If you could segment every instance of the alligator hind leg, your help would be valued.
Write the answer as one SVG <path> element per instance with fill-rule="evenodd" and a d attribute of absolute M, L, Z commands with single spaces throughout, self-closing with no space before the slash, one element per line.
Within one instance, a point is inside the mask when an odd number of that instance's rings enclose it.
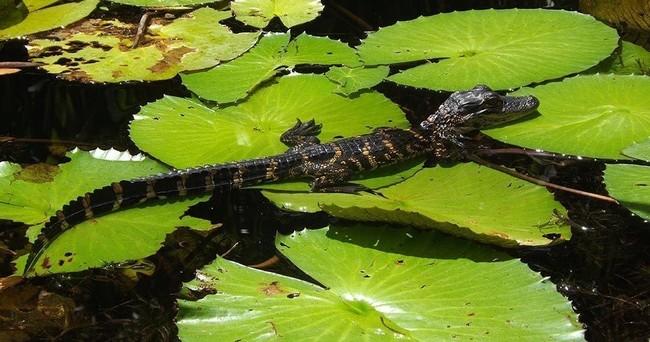
<path fill-rule="evenodd" d="M 330 174 L 320 176 L 315 178 L 311 184 L 312 192 L 322 192 L 345 193 L 356 194 L 363 191 L 372 193 L 376 193 L 373 190 L 363 185 L 349 182 L 350 173 L 343 170 L 339 172 L 334 172 Z"/>
<path fill-rule="evenodd" d="M 319 144 L 320 142 L 316 136 L 320 134 L 322 125 L 320 124 L 316 124 L 313 119 L 306 122 L 303 122 L 298 118 L 296 124 L 291 128 L 282 134 L 280 140 L 286 145 L 290 147 L 303 146 L 308 145 Z"/>

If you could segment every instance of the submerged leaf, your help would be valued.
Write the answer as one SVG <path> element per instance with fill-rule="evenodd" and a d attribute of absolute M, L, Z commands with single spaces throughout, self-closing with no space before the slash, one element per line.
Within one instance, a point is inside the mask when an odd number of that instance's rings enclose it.
<path fill-rule="evenodd" d="M 179 300 L 178 335 L 184 341 L 204 340 L 206 335 L 216 340 L 274 340 L 280 337 L 287 340 L 304 340 L 306 336 L 325 341 L 391 340 L 450 340 L 460 336 L 475 337 L 479 340 L 503 341 L 515 336 L 520 340 L 582 340 L 582 330 L 568 301 L 555 291 L 555 286 L 517 260 L 487 247 L 433 232 L 364 225 L 341 225 L 327 229 L 308 230 L 277 238 L 277 248 L 302 270 L 327 288 L 322 288 L 299 280 L 248 268 L 220 258 L 199 273 L 197 279 L 186 285 L 189 290 L 211 294 L 196 302 Z"/>
<path fill-rule="evenodd" d="M 447 13 L 397 23 L 370 34 L 359 48 L 360 57 L 368 65 L 389 64 L 436 59 L 440 60 L 411 68 L 388 78 L 392 81 L 406 85 L 437 90 L 459 90 L 471 88 L 477 84 L 485 84 L 495 89 L 507 89 L 556 78 L 587 69 L 610 55 L 617 45 L 618 36 L 615 30 L 589 16 L 575 12 L 535 9 L 510 9 L 506 10 L 477 10 Z"/>
<path fill-rule="evenodd" d="M 554 201 L 552 195 L 543 188 L 511 177 L 496 171 L 473 164 L 462 164 L 449 168 L 440 167 L 424 169 L 402 182 L 379 190 L 380 196 L 364 193 L 355 195 L 324 193 L 298 194 L 265 191 L 264 195 L 280 207 L 313 211 L 319 207 L 334 216 L 353 220 L 390 222 L 413 225 L 424 228 L 432 228 L 479 241 L 509 247 L 520 245 L 545 245 L 570 238 L 570 228 L 557 216 L 567 213 L 560 204 Z"/>
<path fill-rule="evenodd" d="M 44 63 L 44 69 L 65 79 L 86 82 L 116 82 L 136 80 L 161 80 L 171 78 L 181 71 L 201 69 L 213 66 L 224 60 L 233 59 L 251 47 L 256 42 L 258 33 L 242 33 L 234 34 L 225 26 L 217 23 L 230 16 L 229 12 L 222 12 L 207 8 L 202 8 L 170 22 L 162 18 L 155 18 L 149 29 L 150 35 L 136 48 L 132 47 L 137 27 L 135 23 L 125 23 L 114 20 L 91 19 L 52 33 L 50 39 L 38 39 L 30 42 L 29 51 L 34 62 Z"/>
<path fill-rule="evenodd" d="M 51 1 L 42 3 L 36 2 L 27 2 L 26 4 L 30 11 L 22 21 L 16 22 L 14 17 L 10 16 L 0 16 L 0 40 L 15 38 L 60 27 L 66 26 L 84 18 L 90 14 L 95 8 L 100 0 L 82 0 L 84 1 L 67 3 L 40 9 L 52 3 Z M 10 27 L 6 24 L 12 24 Z"/>
<path fill-rule="evenodd" d="M 353 99 L 347 98 L 333 93 L 336 86 L 322 75 L 295 75 L 281 78 L 275 83 L 258 90 L 245 102 L 218 109 L 210 109 L 199 103 L 183 98 L 168 97 L 144 106 L 131 124 L 130 136 L 140 148 L 168 164 L 178 168 L 267 156 L 283 153 L 287 148 L 280 140 L 280 135 L 296 123 L 296 118 L 306 121 L 313 118 L 324 126 L 319 137 L 324 142 L 339 136 L 353 136 L 371 132 L 373 128 L 387 126 L 407 127 L 408 123 L 400 109 L 381 94 L 374 92 L 365 93 Z"/>
<path fill-rule="evenodd" d="M 182 75 L 183 82 L 188 88 L 202 98 L 223 103 L 233 102 L 244 97 L 259 84 L 275 75 L 280 66 L 293 67 L 298 64 L 317 64 L 328 65 L 333 64 L 354 65 L 359 63 L 358 58 L 354 50 L 345 44 L 325 37 L 318 37 L 302 34 L 291 41 L 289 32 L 281 34 L 268 34 L 260 39 L 258 44 L 242 56 L 230 62 L 218 66 L 210 70 Z"/>
<path fill-rule="evenodd" d="M 650 75 L 650 52 L 641 46 L 625 41 L 621 41 L 621 50 L 595 68 L 595 72 L 606 73 L 611 73 L 623 75 L 637 74 L 640 75 Z"/>
<path fill-rule="evenodd" d="M 608 192 L 622 204 L 633 212 L 647 220 L 650 220 L 650 167 L 637 165 L 615 165 L 607 165 L 604 178 Z"/>
<path fill-rule="evenodd" d="M 289 28 L 315 19 L 323 9 L 323 6 L 319 0 L 236 0 L 231 3 L 231 7 L 237 19 L 249 25 L 260 28 L 267 26 L 270 21 L 275 17 L 279 18 L 285 26 Z"/>
<path fill-rule="evenodd" d="M 485 132 L 494 138 L 519 146 L 568 154 L 601 158 L 625 158 L 621 151 L 634 142 L 642 141 L 650 135 L 650 76 L 589 75 L 575 77 L 531 88 L 526 88 L 514 93 L 516 95 L 534 95 L 540 100 L 539 115 L 516 124 L 488 130 Z"/>

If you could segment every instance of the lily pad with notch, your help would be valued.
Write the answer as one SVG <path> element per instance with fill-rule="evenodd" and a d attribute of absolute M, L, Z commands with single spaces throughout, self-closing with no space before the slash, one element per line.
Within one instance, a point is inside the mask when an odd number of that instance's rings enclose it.
<path fill-rule="evenodd" d="M 485 84 L 494 89 L 509 89 L 560 77 L 588 69 L 610 55 L 617 45 L 618 36 L 615 30 L 587 15 L 568 11 L 533 9 L 509 9 L 505 10 L 479 10 L 445 13 L 398 23 L 369 34 L 358 49 L 362 60 L 368 65 L 396 64 L 408 62 L 435 60 L 403 71 L 387 78 L 392 81 L 403 85 L 436 90 L 457 90 L 468 89 L 477 84 Z"/>
<path fill-rule="evenodd" d="M 180 338 L 185 341 L 203 340 L 208 335 L 217 340 L 273 340 L 279 337 L 289 340 L 299 340 L 307 336 L 323 340 L 451 340 L 462 336 L 488 341 L 501 341 L 517 335 L 519 340 L 583 340 L 582 330 L 568 300 L 555 291 L 555 286 L 518 260 L 488 247 L 435 232 L 364 224 L 340 224 L 327 229 L 307 230 L 276 238 L 278 250 L 303 271 L 320 283 L 322 287 L 297 279 L 249 268 L 220 258 L 199 272 L 196 279 L 186 285 L 186 292 L 207 295 L 198 301 L 179 300 L 179 313 L 177 320 Z"/>
<path fill-rule="evenodd" d="M 34 62 L 42 63 L 45 70 L 67 80 L 86 82 L 101 82 L 148 81 L 170 79 L 181 71 L 201 69 L 211 67 L 223 61 L 235 58 L 253 46 L 257 40 L 259 33 L 255 32 L 233 33 L 218 21 L 231 17 L 228 11 L 218 11 L 208 8 L 201 8 L 179 18 L 170 21 L 161 17 L 154 18 L 149 28 L 149 33 L 138 47 L 132 47 L 138 24 L 102 19 L 90 19 L 49 34 L 50 39 L 37 39 L 30 42 L 28 47 L 30 56 Z"/>
<path fill-rule="evenodd" d="M 566 79 L 562 81 L 519 90 L 514 95 L 534 95 L 540 100 L 539 115 L 512 125 L 486 130 L 487 134 L 499 140 L 518 146 L 566 154 L 599 158 L 629 158 L 622 152 L 627 146 L 650 137 L 650 95 L 650 77 L 631 75 L 586 75 Z"/>
<path fill-rule="evenodd" d="M 331 193 L 292 193 L 272 191 L 263 191 L 264 195 L 278 206 L 284 208 L 311 212 L 321 209 L 334 216 L 346 219 L 360 221 L 387 222 L 411 225 L 427 229 L 435 229 L 482 242 L 506 247 L 547 245 L 570 239 L 572 233 L 563 218 L 567 212 L 546 189 L 476 164 L 468 163 L 449 167 L 439 167 L 423 169 L 401 182 L 378 190 L 381 196 L 365 193 L 355 195 Z"/>
<path fill-rule="evenodd" d="M 181 168 L 261 157 L 284 153 L 288 148 L 280 142 L 280 135 L 293 126 L 298 118 L 304 121 L 314 119 L 323 125 L 319 138 L 324 142 L 339 136 L 349 137 L 371 132 L 373 128 L 389 126 L 405 128 L 409 125 L 400 108 L 378 92 L 366 92 L 353 99 L 334 94 L 336 86 L 323 75 L 296 74 L 283 77 L 255 92 L 246 101 L 216 109 L 209 108 L 196 101 L 174 97 L 168 97 L 144 106 L 131 124 L 130 135 L 139 147 L 164 162 L 177 168 Z"/>
<path fill-rule="evenodd" d="M 186 87 L 204 99 L 225 103 L 233 102 L 243 98 L 262 82 L 271 78 L 283 67 L 292 68 L 298 64 L 329 65 L 335 64 L 344 65 L 356 65 L 360 63 L 354 49 L 341 42 L 324 37 L 319 37 L 302 34 L 292 40 L 289 33 L 275 34 L 271 33 L 262 37 L 256 46 L 235 60 L 217 66 L 212 69 L 182 75 L 183 82 Z"/>
<path fill-rule="evenodd" d="M 149 256 L 159 249 L 167 234 L 180 226 L 187 226 L 197 229 L 211 229 L 210 222 L 182 215 L 190 206 L 206 199 L 208 195 L 171 202 L 159 202 L 101 216 L 83 222 L 66 231 L 53 241 L 36 261 L 36 268 L 27 271 L 29 276 L 80 271 L 92 267 L 101 267 L 111 262 L 117 262 Z M 0 193 L 3 201 L 0 205 L 0 217 L 33 225 L 27 232 L 31 240 L 35 239 L 44 221 L 72 199 L 113 182 L 168 171 L 162 164 L 140 156 L 132 156 L 125 152 L 96 150 L 90 153 L 78 151 L 68 154 L 72 161 L 62 164 L 59 168 L 42 166 L 25 168 L 6 162 L 0 163 Z"/>
<path fill-rule="evenodd" d="M 308 22 L 316 18 L 324 8 L 320 0 L 234 0 L 231 4 L 232 11 L 237 19 L 253 27 L 262 28 L 266 27 L 273 18 L 278 17 L 284 25 L 288 28 L 304 23 Z"/>

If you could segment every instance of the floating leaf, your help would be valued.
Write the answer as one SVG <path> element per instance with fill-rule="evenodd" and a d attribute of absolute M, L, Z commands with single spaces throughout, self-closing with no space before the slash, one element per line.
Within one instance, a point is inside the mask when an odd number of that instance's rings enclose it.
<path fill-rule="evenodd" d="M 30 11 L 22 21 L 18 22 L 12 14 L 6 17 L 0 15 L 0 40 L 15 38 L 39 32 L 46 31 L 71 24 L 88 16 L 95 8 L 100 0 L 84 0 L 82 1 L 63 4 L 40 9 L 42 7 L 49 5 L 53 1 L 41 2 L 25 2 Z M 12 24 L 10 27 L 6 24 Z"/>
<path fill-rule="evenodd" d="M 576 77 L 532 88 L 528 88 L 515 92 L 516 95 L 529 94 L 536 96 L 541 102 L 538 111 L 541 115 L 514 125 L 510 125 L 485 131 L 491 136 L 508 143 L 525 147 L 575 155 L 603 158 L 625 158 L 621 151 L 632 143 L 646 139 L 650 133 L 650 78 L 642 76 L 591 75 Z"/>
<path fill-rule="evenodd" d="M 208 229 L 212 227 L 209 221 L 183 215 L 189 207 L 201 201 L 206 201 L 210 197 L 206 195 L 201 197 L 170 202 L 162 201 L 101 216 L 89 221 L 85 221 L 64 232 L 48 246 L 46 250 L 36 261 L 36 267 L 29 272 L 30 276 L 67 272 L 75 272 L 95 267 L 102 267 L 110 263 L 122 262 L 128 260 L 134 260 L 154 254 L 160 247 L 166 236 L 180 226 L 191 227 L 195 229 Z"/>
<path fill-rule="evenodd" d="M 641 46 L 626 41 L 622 41 L 620 52 L 615 54 L 607 60 L 603 62 L 603 66 L 598 66 L 595 70 L 603 73 L 611 73 L 623 75 L 635 74 L 642 75 L 650 75 L 650 52 Z"/>
<path fill-rule="evenodd" d="M 381 196 L 364 193 L 354 195 L 329 193 L 296 194 L 263 192 L 266 196 L 280 207 L 313 211 L 316 202 L 325 211 L 335 216 L 353 220 L 391 222 L 438 229 L 449 233 L 488 243 L 509 247 L 520 245 L 546 245 L 554 242 L 551 237 L 567 241 L 570 237 L 570 229 L 557 216 L 567 213 L 544 188 L 516 179 L 499 172 L 472 164 L 462 164 L 449 168 L 440 167 L 424 169 L 402 182 L 380 190 Z"/>
<path fill-rule="evenodd" d="M 622 204 L 633 212 L 647 220 L 650 220 L 650 167 L 637 165 L 613 164 L 615 165 L 607 165 L 604 176 L 604 180 L 610 195 L 619 200 Z"/>
<path fill-rule="evenodd" d="M 90 153 L 76 151 L 70 154 L 71 161 L 63 164 L 57 168 L 23 169 L 16 165 L 6 162 L 0 162 L 0 218 L 7 219 L 32 225 L 42 223 L 64 205 L 78 196 L 116 181 L 124 180 L 167 171 L 160 163 L 138 156 L 133 157 L 128 154 L 112 150 L 106 151 L 97 150 L 93 153 L 99 157 L 118 160 L 104 160 L 96 158 Z"/>
<path fill-rule="evenodd" d="M 646 161 L 650 161 L 650 137 L 640 143 L 633 144 L 625 148 L 622 152 L 625 155 L 629 157 Z"/>
<path fill-rule="evenodd" d="M 364 186 L 370 189 L 380 189 L 388 186 L 397 184 L 413 176 L 423 168 L 423 159 L 413 159 L 415 160 L 406 161 L 390 166 L 366 172 L 353 176 L 351 182 Z M 302 181 L 286 181 L 260 185 L 252 187 L 268 190 L 264 192 L 267 198 L 272 198 L 276 192 L 296 192 L 309 193 L 311 188 L 307 180 Z M 306 200 L 299 204 L 302 206 L 297 208 L 291 207 L 291 203 L 283 202 L 284 208 L 296 211 L 311 212 L 321 211 L 317 201 L 310 202 Z"/>
<path fill-rule="evenodd" d="M 237 19 L 249 25 L 260 28 L 267 26 L 270 21 L 275 17 L 279 18 L 285 26 L 289 28 L 315 19 L 323 9 L 323 6 L 319 0 L 234 0 L 231 4 L 231 8 Z"/>
<path fill-rule="evenodd" d="M 353 136 L 370 132 L 376 127 L 388 126 L 407 127 L 408 123 L 400 109 L 381 94 L 375 92 L 362 94 L 353 100 L 333 93 L 336 86 L 321 75 L 294 75 L 278 79 L 277 83 L 265 87 L 257 91 L 245 102 L 219 109 L 211 109 L 188 99 L 168 97 L 144 106 L 131 124 L 130 135 L 139 147 L 168 164 L 178 168 L 280 154 L 288 149 L 280 140 L 280 135 L 295 124 L 297 118 L 305 121 L 313 118 L 324 126 L 319 137 L 322 141 L 332 140 L 335 136 Z"/>
<path fill-rule="evenodd" d="M 318 37 L 302 34 L 290 42 L 290 34 L 284 33 L 282 34 L 269 34 L 261 38 L 258 44 L 242 56 L 230 62 L 218 66 L 210 70 L 183 75 L 182 79 L 187 88 L 203 98 L 221 103 L 233 102 L 244 97 L 259 84 L 275 75 L 279 67 L 292 67 L 298 64 L 337 64 L 354 65 L 359 63 L 358 58 L 354 50 L 345 44 L 325 37 Z"/>
<path fill-rule="evenodd" d="M 92 267 L 100 267 L 108 263 L 141 258 L 155 253 L 167 234 L 179 226 L 189 226 L 196 229 L 206 229 L 212 227 L 208 221 L 187 217 L 180 218 L 188 207 L 208 197 L 204 196 L 197 198 L 154 203 L 101 216 L 81 223 L 66 231 L 51 243 L 37 261 L 35 269 L 31 270 L 30 275 L 80 271 Z M 116 181 L 168 171 L 162 164 L 140 156 L 132 156 L 125 152 L 96 150 L 90 153 L 76 151 L 70 154 L 71 161 L 58 167 L 38 165 L 25 168 L 6 162 L 0 163 L 0 217 L 35 225 L 27 233 L 34 240 L 41 227 L 37 225 L 42 223 L 64 205 L 78 196 Z"/>
<path fill-rule="evenodd" d="M 109 0 L 113 2 L 133 6 L 143 7 L 150 8 L 159 8 L 163 9 L 168 8 L 183 7 L 187 7 L 204 4 L 221 2 L 223 0 Z"/>
<path fill-rule="evenodd" d="M 389 68 L 386 66 L 377 66 L 375 67 L 359 67 L 355 68 L 343 67 L 332 67 L 326 74 L 327 78 L 338 84 L 337 92 L 347 95 L 354 93 L 362 89 L 370 88 L 380 83 L 389 74 Z"/>
<path fill-rule="evenodd" d="M 440 90 L 458 90 L 467 89 L 481 83 L 496 89 L 506 89 L 557 78 L 587 69 L 610 55 L 617 45 L 618 36 L 615 30 L 589 16 L 575 12 L 535 9 L 512 9 L 508 10 L 480 10 L 446 13 L 394 24 L 369 35 L 359 48 L 360 57 L 368 65 L 388 64 L 435 59 L 439 61 L 418 66 L 389 77 L 394 82 L 410 86 Z"/>
<path fill-rule="evenodd" d="M 26 0 L 28 1 L 23 0 L 24 5 L 25 5 L 30 12 L 32 12 L 42 8 L 50 6 L 59 1 L 57 0 Z"/>
<path fill-rule="evenodd" d="M 150 33 L 139 47 L 132 49 L 137 24 L 108 20 L 92 19 L 52 33 L 52 39 L 39 39 L 31 41 L 29 46 L 30 54 L 34 62 L 44 63 L 43 68 L 65 79 L 86 82 L 117 82 L 135 80 L 159 80 L 171 78 L 181 71 L 201 69 L 213 66 L 224 60 L 233 59 L 251 47 L 257 39 L 258 33 L 244 33 L 234 34 L 225 26 L 217 23 L 230 16 L 229 12 L 221 12 L 208 8 L 201 8 L 185 16 L 170 22 L 162 18 L 155 18 L 149 29 Z"/>
<path fill-rule="evenodd" d="M 521 340 L 583 340 L 582 330 L 568 301 L 555 291 L 555 286 L 517 260 L 487 247 L 433 232 L 363 225 L 341 226 L 325 229 L 304 231 L 277 239 L 277 248 L 304 271 L 327 288 L 322 288 L 299 280 L 248 268 L 220 258 L 199 273 L 197 279 L 186 285 L 190 290 L 213 293 L 196 302 L 179 300 L 178 335 L 184 341 L 204 340 L 206 335 L 215 340 L 297 340 L 311 339 L 324 341 L 417 340 L 452 340 L 459 337 L 472 337 L 484 341 L 504 341 L 516 336 Z"/>

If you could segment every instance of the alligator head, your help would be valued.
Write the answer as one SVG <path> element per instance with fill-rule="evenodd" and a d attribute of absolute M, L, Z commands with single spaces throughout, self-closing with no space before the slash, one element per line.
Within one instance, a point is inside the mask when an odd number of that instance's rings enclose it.
<path fill-rule="evenodd" d="M 538 99 L 532 96 L 506 96 L 498 94 L 485 85 L 479 85 L 468 91 L 455 92 L 439 107 L 437 111 L 420 124 L 422 128 L 435 134 L 441 132 L 445 135 L 450 133 L 463 134 L 473 131 L 495 126 L 516 120 L 533 112 L 539 105 Z"/>

